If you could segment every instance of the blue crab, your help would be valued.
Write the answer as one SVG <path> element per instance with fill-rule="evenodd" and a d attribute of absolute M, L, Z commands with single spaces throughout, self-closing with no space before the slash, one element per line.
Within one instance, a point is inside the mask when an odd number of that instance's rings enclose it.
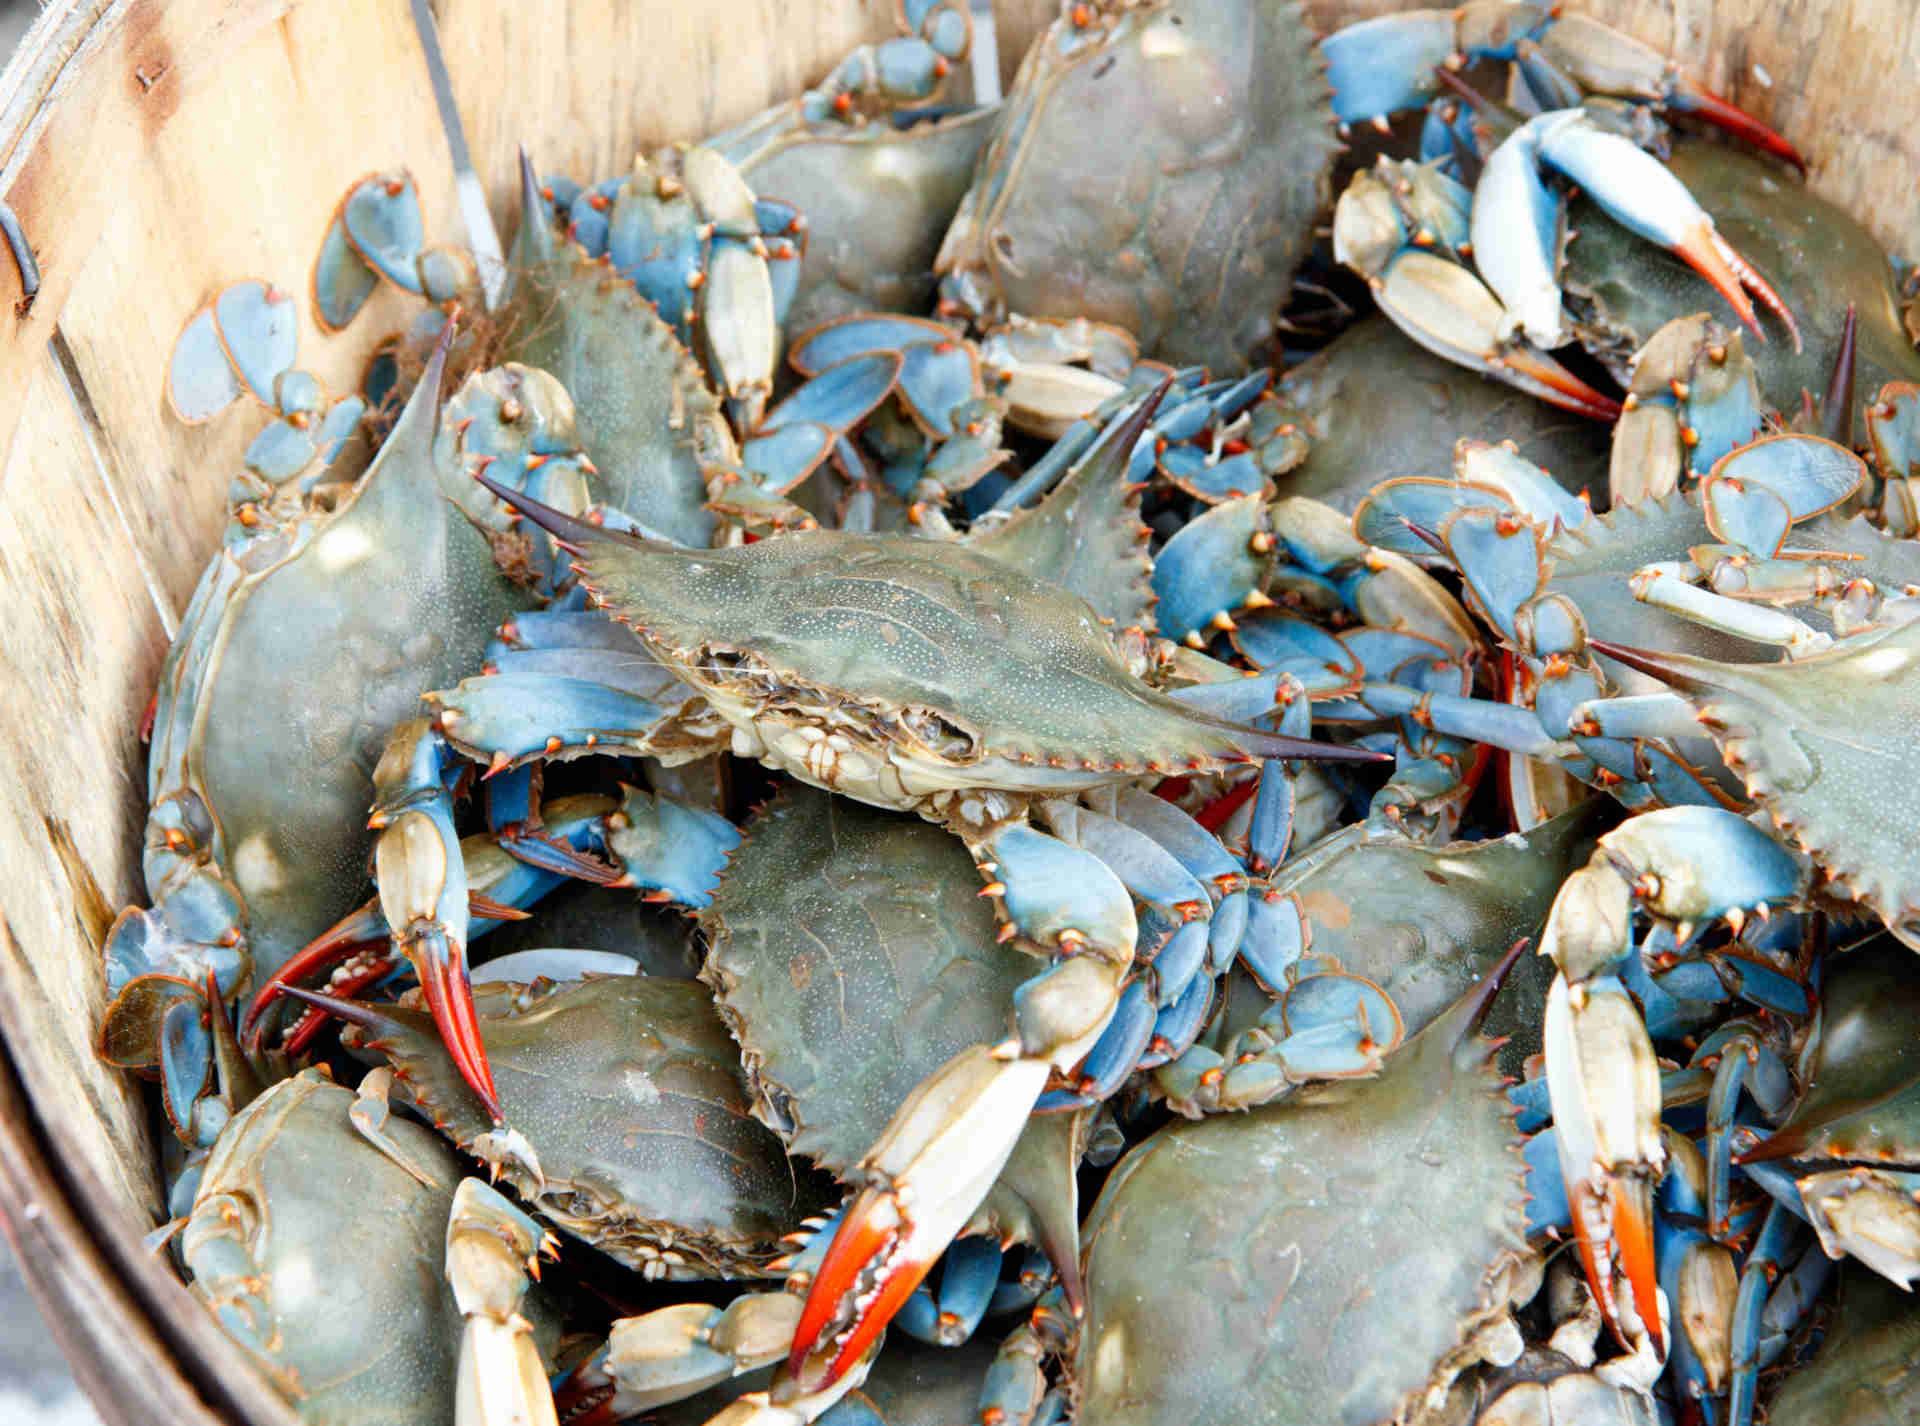
<path fill-rule="evenodd" d="M 1403 1420 L 1476 1359 L 1512 1360 L 1522 1345 L 1507 1306 L 1532 1297 L 1539 1268 L 1526 1249 L 1519 1137 L 1477 1025 L 1500 978 L 1498 970 L 1390 1057 L 1379 1076 L 1324 1086 L 1250 1113 L 1177 1123 L 1142 1143 L 1115 1169 L 1088 1219 L 1085 1265 L 1088 1301 L 1071 1367 L 1079 1420 L 1192 1420 Z M 1401 1306 L 1393 1313 L 1378 1310 L 1385 1291 Z"/>
<path fill-rule="evenodd" d="M 552 1248 L 544 1231 L 478 1182 L 463 1180 L 453 1154 L 428 1131 L 386 1114 L 382 1086 L 369 1080 L 358 1096 L 310 1070 L 269 1088 L 225 1126 L 181 1237 L 193 1291 L 306 1421 L 322 1426 L 371 1418 L 423 1426 L 450 1420 L 456 1381 L 478 1351 L 526 1387 L 543 1381 L 558 1335 L 554 1314 L 539 1291 L 528 1292 L 524 1277 L 528 1260 Z M 497 1331 L 475 1329 L 461 1320 L 469 1313 L 496 1323 Z M 346 1293 L 358 1310 L 340 1311 Z"/>
<path fill-rule="evenodd" d="M 364 869 L 369 775 L 384 738 L 426 686 L 472 664 L 490 628 L 531 601 L 497 563 L 508 524 L 494 501 L 477 497 L 466 471 L 483 466 L 552 493 L 583 460 L 571 441 L 564 392 L 553 406 L 535 396 L 547 378 L 513 367 L 475 375 L 441 408 L 443 350 L 365 474 L 343 490 L 324 465 L 343 434 L 336 416 L 357 403 L 324 406 L 311 379 L 291 367 L 289 299 L 252 282 L 236 286 L 187 326 L 168 385 L 183 414 L 200 420 L 216 411 L 205 372 L 214 357 L 250 391 L 274 391 L 284 413 L 253 446 L 224 546 L 201 579 L 162 672 L 153 727 L 145 872 L 155 909 L 128 908 L 115 922 L 104 947 L 111 1004 L 102 1023 L 102 1044 L 143 1045 L 138 1064 L 160 1070 L 170 1116 L 188 1142 L 210 1143 L 220 1126 L 213 1099 L 198 1098 L 211 1077 L 212 1045 L 205 991 L 210 978 L 221 998 L 239 993 L 250 975 L 264 979 L 347 909 Z M 369 581 L 391 590 L 391 598 L 365 600 Z M 214 1117 L 194 1124 L 196 1103 Z M 335 690 L 314 703 L 314 686 Z"/>
<path fill-rule="evenodd" d="M 777 1140 L 751 1118 L 737 1054 L 703 988 L 692 982 L 628 974 L 531 987 L 495 982 L 478 988 L 479 1029 L 507 1117 L 527 1135 L 537 1167 L 496 1151 L 489 1138 L 494 1121 L 472 1093 L 427 1017 L 414 1007 L 360 1005 L 293 991 L 350 1022 L 348 1042 L 383 1055 L 423 1112 L 456 1144 L 486 1160 L 549 1222 L 654 1280 L 761 1277 L 787 1252 L 781 1240 L 824 1201 L 817 1180 L 794 1177 Z"/>

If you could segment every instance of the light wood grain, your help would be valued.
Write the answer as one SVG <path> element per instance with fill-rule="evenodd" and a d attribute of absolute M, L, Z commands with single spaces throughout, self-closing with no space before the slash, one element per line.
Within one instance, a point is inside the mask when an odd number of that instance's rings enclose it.
<path fill-rule="evenodd" d="M 82 865 L 114 906 L 136 896 L 145 757 L 135 732 L 176 612 L 217 539 L 227 478 L 257 421 L 236 413 L 195 432 L 171 420 L 160 401 L 165 355 L 182 320 L 226 282 L 251 274 L 301 288 L 333 202 L 366 169 L 406 165 L 417 177 L 435 235 L 457 237 L 448 155 L 403 0 L 68 0 L 47 10 L 0 81 L 0 190 L 34 241 L 45 283 L 31 310 L 16 311 L 17 277 L 0 256 L 0 583 L 6 614 L 0 674 L 0 1032 L 47 1139 L 39 1168 L 17 1134 L 0 1147 L 0 1189 L 17 1223 L 22 1202 L 84 1191 L 84 1211 L 47 1216 L 35 1240 L 48 1253 L 91 1235 L 114 1250 L 85 1259 L 89 1284 L 47 1288 L 104 1303 L 69 1342 L 78 1359 L 128 1353 L 126 1371 L 91 1370 L 111 1419 L 203 1419 L 163 1409 L 146 1367 L 208 1383 L 232 1380 L 239 1360 L 191 1307 L 127 1254 L 158 1208 L 141 1097 L 93 1063 L 89 1042 L 102 999 L 96 951 L 76 924 L 76 894 L 48 839 L 49 818 L 71 826 Z M 545 168 L 608 174 L 644 145 L 710 131 L 817 81 L 849 45 L 893 32 L 889 0 L 722 0 L 706 7 L 658 0 L 439 0 L 438 25 L 468 138 L 503 228 L 513 220 L 513 150 L 524 141 Z M 1920 35 L 1911 0 L 1592 0 L 1590 11 L 1673 53 L 1712 87 L 1779 127 L 1810 157 L 1815 188 L 1856 211 L 1893 249 L 1920 249 Z M 338 387 L 351 383 L 368 345 L 398 322 L 406 304 L 387 295 L 343 337 L 322 340 L 303 301 L 302 362 Z M 1058 7 L 1044 0 L 1000 5 L 1004 71 Z M 1310 0 L 1322 26 L 1402 7 L 1393 0 Z M 273 1410 L 246 1393 L 220 1407 L 231 1420 L 266 1424 Z M 138 1290 L 112 1306 L 116 1270 Z M 151 1335 L 128 1321 L 145 1309 L 161 1324 Z M 0 1093 L 0 1116 L 13 1125 L 17 1102 Z"/>

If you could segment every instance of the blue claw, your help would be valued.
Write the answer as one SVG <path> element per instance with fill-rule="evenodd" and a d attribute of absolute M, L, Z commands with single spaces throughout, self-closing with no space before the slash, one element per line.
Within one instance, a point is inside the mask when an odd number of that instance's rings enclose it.
<path fill-rule="evenodd" d="M 1181 925 L 1155 955 L 1142 981 L 1150 987 L 1152 1003 L 1157 1007 L 1167 1006 L 1183 995 L 1203 965 L 1208 963 L 1210 922 L 1195 919 Z"/>
<path fill-rule="evenodd" d="M 1305 952 L 1308 936 L 1306 919 L 1297 898 L 1269 889 L 1255 891 L 1249 898 L 1249 923 L 1240 948 L 1241 961 L 1260 984 L 1271 993 L 1277 994 L 1288 982 L 1291 969 Z"/>
<path fill-rule="evenodd" d="M 1509 640 L 1516 640 L 1514 618 L 1520 607 L 1541 592 L 1543 575 L 1537 529 L 1529 522 L 1492 511 L 1469 510 L 1452 517 L 1440 533 L 1469 590 L 1492 624 Z"/>
<path fill-rule="evenodd" d="M 410 174 L 373 175 L 359 182 L 348 194 L 339 213 L 346 237 L 357 254 L 378 273 L 405 290 L 425 295 L 419 267 L 425 240 L 424 221 L 416 189 Z"/>

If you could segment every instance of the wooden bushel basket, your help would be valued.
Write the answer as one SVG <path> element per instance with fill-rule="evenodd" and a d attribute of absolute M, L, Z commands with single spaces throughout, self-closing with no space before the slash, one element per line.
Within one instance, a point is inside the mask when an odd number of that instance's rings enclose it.
<path fill-rule="evenodd" d="M 37 256 L 40 287 L 29 303 L 14 263 L 0 245 L 0 1054 L 0 1217 L 77 1378 L 110 1424 L 293 1423 L 293 1415 L 140 1239 L 162 1213 L 146 1095 L 95 1060 L 91 1045 L 104 1000 L 98 941 L 115 910 L 144 896 L 139 873 L 147 757 L 137 732 L 178 614 L 220 535 L 227 483 L 251 430 L 238 418 L 188 430 L 164 410 L 162 376 L 179 324 L 227 281 L 255 275 L 304 292 L 318 241 L 338 196 L 366 170 L 406 165 L 418 178 L 432 234 L 458 234 L 449 149 L 405 0 L 62 0 L 43 13 L 0 80 L 0 191 Z M 850 45 L 891 35 L 890 0 L 615 0 L 439 0 L 437 30 L 474 163 L 504 231 L 515 223 L 515 145 L 526 142 L 544 167 L 588 177 L 619 171 L 638 147 L 714 131 L 818 80 Z M 1595 16 L 1665 48 L 1709 85 L 1788 135 L 1810 159 L 1812 187 L 1859 215 L 1891 250 L 1911 253 L 1920 234 L 1920 29 L 1912 0 L 1589 0 Z M 405 306 L 392 293 L 341 337 L 322 339 L 303 300 L 300 363 L 344 391 L 375 337 L 397 326 Z M 999 0 L 1001 50 L 1007 74 L 1056 7 L 1046 0 Z M 1401 6 L 1391 0 L 1311 0 L 1322 29 Z"/>

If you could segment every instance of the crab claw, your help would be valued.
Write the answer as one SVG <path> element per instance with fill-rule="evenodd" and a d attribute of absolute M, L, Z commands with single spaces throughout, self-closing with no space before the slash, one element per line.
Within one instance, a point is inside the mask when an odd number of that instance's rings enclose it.
<path fill-rule="evenodd" d="M 868 1180 L 846 1212 L 813 1281 L 794 1334 L 787 1368 L 801 1387 L 813 1392 L 833 1383 L 855 1365 L 938 1259 L 1001 1172 L 1051 1071 L 1047 1061 L 1034 1058 L 1002 1059 L 984 1044 L 963 1051 L 921 1085 L 904 1104 L 857 1170 Z"/>
<path fill-rule="evenodd" d="M 381 908 L 393 933 L 395 950 L 413 963 L 431 1014 L 460 1073 L 497 1125 L 505 1122 L 476 1018 L 466 958 L 467 894 L 464 863 L 450 819 L 437 807 L 430 809 L 410 808 L 389 819 L 375 847 L 375 865 Z"/>
<path fill-rule="evenodd" d="M 1603 1315 L 1622 1345 L 1632 1350 L 1614 1292 L 1615 1260 L 1629 1283 L 1634 1308 L 1662 1360 L 1666 1350 L 1654 1259 L 1652 1197 L 1667 1157 L 1659 1130 L 1660 1072 L 1647 1031 L 1624 988 L 1613 976 L 1600 976 L 1575 987 L 1557 974 L 1547 1001 L 1544 1036 L 1548 1086 L 1558 1133 L 1559 1157 L 1583 1267 Z"/>
<path fill-rule="evenodd" d="M 1776 291 L 1716 231 L 1712 219 L 1667 167 L 1626 138 L 1598 127 L 1582 110 L 1562 110 L 1532 119 L 1508 143 L 1531 141 L 1542 160 L 1581 185 L 1615 219 L 1639 235 L 1666 247 L 1687 262 L 1726 299 L 1759 340 L 1766 340 L 1746 293 L 1750 290 L 1788 329 L 1797 352 L 1802 346 L 1796 320 Z"/>

